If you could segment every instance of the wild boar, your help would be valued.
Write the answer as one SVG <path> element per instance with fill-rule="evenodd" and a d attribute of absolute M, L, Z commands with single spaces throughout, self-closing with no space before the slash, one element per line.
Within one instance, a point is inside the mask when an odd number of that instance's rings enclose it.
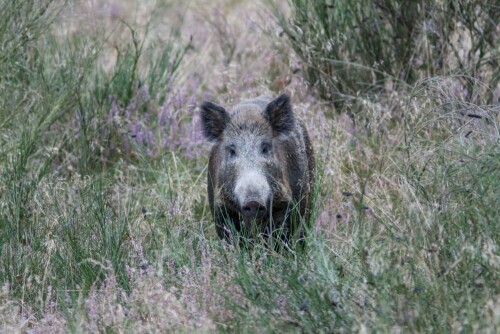
<path fill-rule="evenodd" d="M 214 218 L 218 237 L 230 240 L 236 234 L 254 238 L 256 233 L 269 238 L 286 242 L 292 237 L 302 240 L 304 236 L 304 223 L 308 221 L 311 208 L 311 197 L 315 179 L 315 161 L 312 146 L 306 129 L 302 122 L 295 117 L 288 95 L 284 94 L 273 100 L 268 95 L 242 101 L 229 112 L 222 107 L 206 101 L 201 106 L 201 117 L 204 136 L 210 141 L 214 143 L 209 159 L 207 185 L 209 205 Z"/>

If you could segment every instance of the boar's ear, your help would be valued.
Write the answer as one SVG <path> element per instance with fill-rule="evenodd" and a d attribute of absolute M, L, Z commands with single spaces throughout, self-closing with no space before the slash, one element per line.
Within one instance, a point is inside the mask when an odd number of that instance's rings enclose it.
<path fill-rule="evenodd" d="M 265 114 L 273 129 L 277 134 L 285 134 L 293 130 L 295 121 L 290 102 L 289 96 L 285 94 L 282 94 L 274 100 L 269 103 L 266 108 Z"/>
<path fill-rule="evenodd" d="M 213 141 L 218 139 L 224 130 L 226 126 L 229 121 L 229 115 L 224 108 L 209 102 L 204 102 L 201 106 L 201 116 L 203 132 L 205 136 L 209 141 Z"/>

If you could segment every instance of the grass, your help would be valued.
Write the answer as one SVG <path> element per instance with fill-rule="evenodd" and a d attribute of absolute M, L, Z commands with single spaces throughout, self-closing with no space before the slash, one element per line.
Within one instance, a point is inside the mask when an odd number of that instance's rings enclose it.
<path fill-rule="evenodd" d="M 325 99 L 320 87 L 311 87 L 305 61 L 268 13 L 277 9 L 264 2 L 220 1 L 220 10 L 213 13 L 205 2 L 192 1 L 188 6 L 175 2 L 41 2 L 0 0 L 0 131 L 0 332 L 443 332 L 496 332 L 500 326 L 500 267 L 498 214 L 500 199 L 500 108 L 492 102 L 498 88 L 464 72 L 433 73 L 380 92 L 344 99 L 341 113 L 332 99 Z M 209 145 L 202 139 L 196 107 L 205 98 L 226 106 L 248 97 L 284 91 L 291 94 L 294 108 L 309 130 L 318 163 L 315 207 L 305 249 L 278 253 L 259 243 L 250 250 L 223 243 L 217 237 L 206 199 L 206 169 Z"/>
<path fill-rule="evenodd" d="M 430 77 L 460 74 L 480 80 L 495 89 L 500 81 L 499 66 L 498 40 L 494 36 L 498 27 L 496 18 L 500 12 L 496 3 L 488 1 L 451 2 L 427 1 L 365 1 L 361 2 L 290 0 L 291 16 L 276 4 L 274 12 L 284 35 L 288 37 L 290 44 L 303 62 L 304 76 L 318 91 L 323 97 L 333 101 L 338 110 L 343 110 L 345 101 L 356 100 L 357 96 L 376 96 L 400 86 L 413 85 L 418 81 Z M 491 89 L 481 92 L 481 98 L 491 103 L 496 103 L 498 98 Z M 465 94 L 470 94 L 472 89 L 477 88 L 469 82 L 457 81 L 456 85 L 461 87 Z"/>

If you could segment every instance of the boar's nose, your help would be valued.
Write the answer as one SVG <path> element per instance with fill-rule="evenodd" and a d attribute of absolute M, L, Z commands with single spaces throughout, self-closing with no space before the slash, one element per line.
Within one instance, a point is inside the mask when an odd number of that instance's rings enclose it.
<path fill-rule="evenodd" d="M 257 201 L 253 200 L 246 202 L 242 207 L 242 213 L 244 217 L 249 218 L 263 218 L 266 214 L 267 210 L 265 206 Z"/>

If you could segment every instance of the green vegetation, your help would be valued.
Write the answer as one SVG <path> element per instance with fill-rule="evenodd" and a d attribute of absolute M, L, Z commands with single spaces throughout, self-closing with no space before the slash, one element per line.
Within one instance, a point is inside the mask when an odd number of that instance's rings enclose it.
<path fill-rule="evenodd" d="M 376 96 L 390 88 L 406 88 L 423 79 L 436 76 L 461 75 L 480 80 L 490 87 L 496 87 L 500 81 L 500 50 L 498 46 L 498 21 L 500 9 L 496 1 L 415 1 L 401 0 L 389 1 L 379 0 L 373 1 L 289 0 L 292 10 L 291 18 L 284 14 L 279 7 L 275 9 L 276 16 L 291 45 L 303 61 L 306 78 L 319 88 L 321 95 L 341 106 L 345 102 L 362 95 Z M 491 103 L 495 101 L 492 91 L 481 91 L 483 99 Z M 472 94 L 475 87 L 469 82 L 461 82 L 467 94 Z"/>
<path fill-rule="evenodd" d="M 500 112 L 498 8 L 487 0 L 479 10 L 479 2 L 391 2 L 289 1 L 289 8 L 261 3 L 221 0 L 217 12 L 202 1 L 192 1 L 188 7 L 180 2 L 87 2 L 0 0 L 0 332 L 429 332 L 496 332 L 500 326 L 500 234 L 498 220 L 500 209 Z M 208 147 L 201 135 L 196 107 L 205 98 L 224 104 L 267 92 L 291 94 L 295 110 L 308 127 L 318 160 L 316 203 L 306 248 L 278 253 L 258 244 L 250 251 L 219 241 L 207 205 L 205 185 Z M 273 10 L 280 28 L 264 15 L 263 7 Z M 471 44 L 456 42 L 466 34 Z"/>

